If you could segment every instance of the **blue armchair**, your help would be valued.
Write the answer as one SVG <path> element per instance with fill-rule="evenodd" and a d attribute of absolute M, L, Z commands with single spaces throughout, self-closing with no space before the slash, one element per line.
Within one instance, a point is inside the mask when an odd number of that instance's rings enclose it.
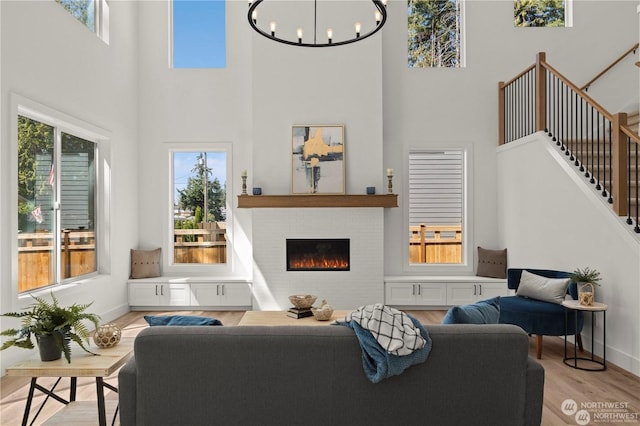
<path fill-rule="evenodd" d="M 499 323 L 512 324 L 519 326 L 530 335 L 537 335 L 537 358 L 541 360 L 542 350 L 542 336 L 565 336 L 565 309 L 562 305 L 515 295 L 500 298 L 500 310 Z M 583 351 L 581 333 L 583 326 L 583 313 L 579 310 L 576 323 L 573 315 L 569 315 L 566 330 L 566 335 L 574 335 L 580 350 Z M 548 278 L 570 278 L 572 273 L 560 271 L 526 268 L 528 272 Z M 508 289 L 517 290 L 519 286 L 523 269 L 511 268 L 507 271 Z M 566 291 L 574 300 L 578 297 L 576 283 L 570 283 Z"/>

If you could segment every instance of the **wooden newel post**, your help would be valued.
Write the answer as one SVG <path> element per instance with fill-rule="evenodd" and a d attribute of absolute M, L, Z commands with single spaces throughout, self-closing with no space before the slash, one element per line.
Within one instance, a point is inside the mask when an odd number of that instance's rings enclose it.
<path fill-rule="evenodd" d="M 627 216 L 628 198 L 628 139 L 620 127 L 627 125 L 627 114 L 624 112 L 613 114 L 612 145 L 612 185 L 613 210 L 620 216 Z"/>
<path fill-rule="evenodd" d="M 546 70 L 544 66 L 546 62 L 546 52 L 539 52 L 536 57 L 535 71 L 536 75 L 536 106 L 535 111 L 536 131 L 542 131 L 546 130 Z"/>

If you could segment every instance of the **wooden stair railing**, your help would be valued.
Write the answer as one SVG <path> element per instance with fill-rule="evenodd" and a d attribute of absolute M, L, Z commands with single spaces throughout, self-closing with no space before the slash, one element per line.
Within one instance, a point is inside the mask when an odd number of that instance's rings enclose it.
<path fill-rule="evenodd" d="M 547 63 L 545 52 L 539 52 L 536 58 L 536 62 L 508 82 L 499 82 L 499 123 L 498 144 L 507 143 L 539 131 L 544 131 L 552 140 L 607 200 L 618 216 L 627 216 L 627 224 L 635 224 L 634 231 L 640 234 L 640 212 L 638 186 L 639 177 L 638 154 L 640 139 L 634 123 L 634 130 L 629 126 L 627 113 L 610 113 L 577 86 Z"/>
<path fill-rule="evenodd" d="M 618 58 L 605 68 L 587 83 L 581 87 L 581 90 L 588 91 L 588 89 L 593 83 L 599 79 L 613 68 L 630 54 L 635 54 L 640 44 L 636 43 L 635 45 L 624 53 Z"/>

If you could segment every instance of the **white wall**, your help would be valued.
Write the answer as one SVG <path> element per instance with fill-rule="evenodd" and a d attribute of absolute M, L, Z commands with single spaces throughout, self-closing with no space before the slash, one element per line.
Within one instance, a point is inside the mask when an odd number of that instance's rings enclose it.
<path fill-rule="evenodd" d="M 106 45 L 53 1 L 1 1 L 1 43 L 2 61 L 0 93 L 2 108 L 1 121 L 0 190 L 2 194 L 0 256 L 1 260 L 0 281 L 0 310 L 4 312 L 17 310 L 31 303 L 28 295 L 17 300 L 15 296 L 17 273 L 15 266 L 17 259 L 11 248 L 17 229 L 13 229 L 16 200 L 9 195 L 15 193 L 15 178 L 9 174 L 11 161 L 16 161 L 8 156 L 11 145 L 16 143 L 10 136 L 9 128 L 15 117 L 9 107 L 13 93 L 108 131 L 112 139 L 108 143 L 109 162 L 111 167 L 110 185 L 112 194 L 110 208 L 112 226 L 106 234 L 110 248 L 110 261 L 99 266 L 101 275 L 82 284 L 59 290 L 56 294 L 62 304 L 95 302 L 90 311 L 98 314 L 108 321 L 128 311 L 126 280 L 129 270 L 129 249 L 137 244 L 138 195 L 136 171 L 138 167 L 137 145 L 137 67 L 136 54 L 137 8 L 134 2 L 111 2 L 111 31 L 110 44 Z M 10 364 L 27 355 L 27 350 L 10 349 L 2 352 L 2 372 Z M 14 324 L 12 320 L 0 317 L 2 330 Z"/>
<path fill-rule="evenodd" d="M 520 141 L 504 145 L 497 150 L 498 172 L 498 218 L 501 224 L 500 240 L 509 250 L 509 266 L 514 267 L 526 267 L 570 271 L 588 266 L 601 272 L 602 279 L 601 286 L 596 287 L 596 301 L 607 303 L 607 360 L 640 376 L 640 314 L 637 308 L 640 295 L 640 236 L 634 234 L 631 227 L 615 216 L 606 201 L 577 169 L 569 163 L 565 155 L 541 132 Z M 602 355 L 602 317 L 596 316 L 596 354 Z M 590 348 L 590 325 L 586 325 L 583 337 Z"/>

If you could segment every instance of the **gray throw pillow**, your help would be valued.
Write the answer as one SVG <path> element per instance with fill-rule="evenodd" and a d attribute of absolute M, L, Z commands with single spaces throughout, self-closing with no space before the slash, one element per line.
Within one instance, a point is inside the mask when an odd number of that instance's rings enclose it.
<path fill-rule="evenodd" d="M 548 302 L 560 304 L 565 300 L 565 297 L 570 280 L 569 278 L 548 278 L 523 270 L 518 288 L 516 293 L 517 295 Z"/>

